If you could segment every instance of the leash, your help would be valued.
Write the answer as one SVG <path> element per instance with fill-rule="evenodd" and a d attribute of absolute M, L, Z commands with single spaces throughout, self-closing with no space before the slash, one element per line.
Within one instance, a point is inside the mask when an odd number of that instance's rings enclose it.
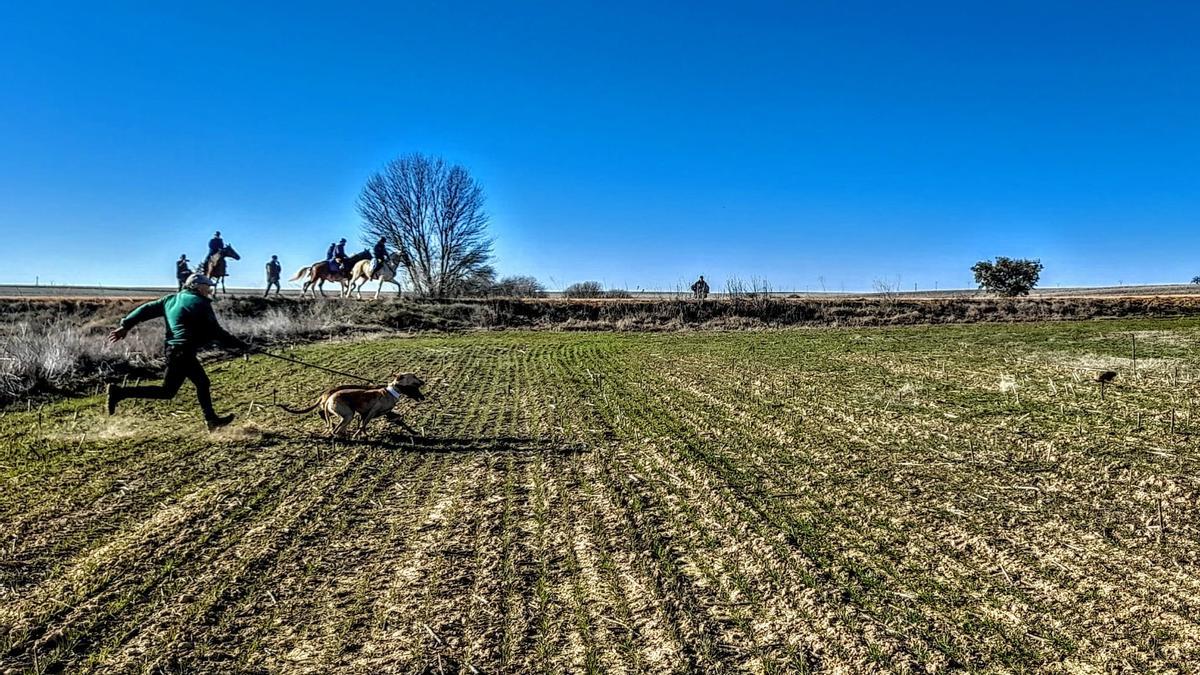
<path fill-rule="evenodd" d="M 260 354 L 280 360 L 319 370 L 369 383 L 374 383 L 374 381 L 357 375 L 340 371 L 288 357 L 258 349 L 253 349 L 252 353 Z"/>

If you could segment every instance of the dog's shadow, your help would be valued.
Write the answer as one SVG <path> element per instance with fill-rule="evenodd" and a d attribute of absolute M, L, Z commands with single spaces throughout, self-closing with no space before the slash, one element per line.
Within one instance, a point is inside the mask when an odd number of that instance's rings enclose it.
<path fill-rule="evenodd" d="M 502 437 L 451 437 L 416 435 L 401 433 L 387 433 L 364 439 L 338 439 L 338 444 L 361 445 L 403 452 L 436 453 L 532 453 L 539 454 L 572 455 L 590 452 L 585 444 L 552 438 Z"/>

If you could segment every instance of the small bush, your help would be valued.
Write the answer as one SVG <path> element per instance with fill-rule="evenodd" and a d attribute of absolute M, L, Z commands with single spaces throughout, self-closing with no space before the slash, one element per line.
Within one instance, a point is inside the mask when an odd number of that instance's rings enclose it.
<path fill-rule="evenodd" d="M 612 299 L 630 299 L 633 297 L 631 293 L 623 289 L 611 289 L 604 292 L 604 297 Z"/>
<path fill-rule="evenodd" d="M 599 298 L 604 296 L 602 285 L 598 282 L 594 281 L 584 281 L 575 283 L 568 286 L 563 290 L 563 296 L 567 298 L 576 299 Z"/>
<path fill-rule="evenodd" d="M 533 276 L 504 276 L 492 289 L 492 295 L 504 297 L 527 298 L 541 298 L 546 296 L 545 287 Z"/>

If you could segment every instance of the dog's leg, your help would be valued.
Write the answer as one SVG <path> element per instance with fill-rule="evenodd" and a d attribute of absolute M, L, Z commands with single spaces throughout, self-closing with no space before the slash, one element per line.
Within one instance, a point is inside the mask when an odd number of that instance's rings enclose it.
<path fill-rule="evenodd" d="M 364 439 L 367 437 L 366 428 L 372 417 L 369 413 L 364 413 L 360 415 L 360 423 L 357 432 L 358 436 Z"/>
<path fill-rule="evenodd" d="M 419 432 L 407 423 L 402 416 L 393 410 L 391 410 L 386 415 L 388 420 L 399 425 L 411 436 L 414 436 Z"/>
<path fill-rule="evenodd" d="M 342 415 L 340 422 L 335 430 L 335 435 L 344 437 L 353 419 L 354 415 L 353 411 L 349 411 L 345 414 L 339 410 L 339 415 Z"/>
<path fill-rule="evenodd" d="M 326 424 L 328 434 L 332 437 L 334 436 L 335 428 L 334 416 L 332 412 L 327 409 L 323 409 L 322 416 Z"/>

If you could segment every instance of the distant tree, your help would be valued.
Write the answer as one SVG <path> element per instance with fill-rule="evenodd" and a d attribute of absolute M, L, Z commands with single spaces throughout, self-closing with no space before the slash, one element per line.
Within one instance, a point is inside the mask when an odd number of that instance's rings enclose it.
<path fill-rule="evenodd" d="M 1027 295 L 1038 283 L 1043 266 L 1039 260 L 1015 259 L 1004 257 L 998 257 L 993 261 L 980 261 L 971 268 L 976 282 L 983 289 L 1003 296 L 1012 297 Z"/>
<path fill-rule="evenodd" d="M 394 160 L 369 178 L 358 198 L 357 209 L 363 220 L 362 230 L 370 242 L 384 236 L 398 253 L 412 288 L 418 295 L 444 297 L 462 293 L 477 286 L 482 279 L 495 275 L 488 264 L 491 257 L 492 241 L 487 234 L 488 216 L 484 210 L 485 197 L 481 187 L 461 165 L 446 165 L 443 159 L 415 153 Z"/>
<path fill-rule="evenodd" d="M 1192 278 L 1191 283 L 1193 284 L 1200 285 L 1200 276 L 1196 276 Z"/>
<path fill-rule="evenodd" d="M 480 297 L 493 295 L 497 284 L 494 270 L 489 264 L 472 271 L 470 275 L 458 281 L 446 288 L 446 297 Z"/>
<path fill-rule="evenodd" d="M 502 278 L 493 288 L 492 293 L 497 296 L 514 297 L 529 297 L 536 298 L 545 297 L 545 287 L 535 277 L 516 275 Z"/>
<path fill-rule="evenodd" d="M 567 287 L 563 290 L 563 296 L 567 298 L 596 298 L 603 297 L 604 294 L 602 286 L 599 282 L 593 281 L 586 281 L 572 284 Z"/>
<path fill-rule="evenodd" d="M 631 293 L 624 289 L 610 289 L 604 292 L 604 297 L 612 299 L 629 299 L 633 297 Z"/>

